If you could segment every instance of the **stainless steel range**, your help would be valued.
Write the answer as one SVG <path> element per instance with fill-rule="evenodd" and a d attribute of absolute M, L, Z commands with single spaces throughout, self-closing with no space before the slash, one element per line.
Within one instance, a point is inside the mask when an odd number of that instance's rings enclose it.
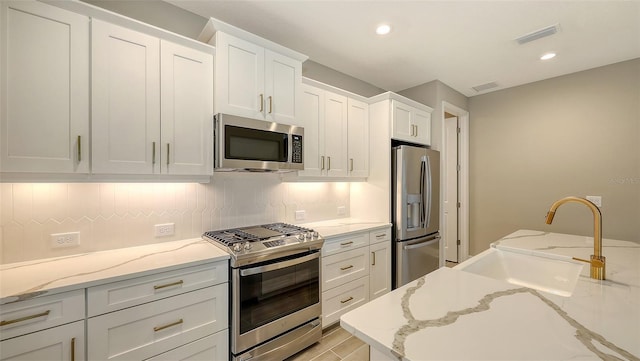
<path fill-rule="evenodd" d="M 230 356 L 231 360 L 281 360 L 320 340 L 321 336 L 320 259 L 320 250 L 324 242 L 323 238 L 311 229 L 283 223 L 274 223 L 265 225 L 207 232 L 202 237 L 230 254 L 230 293 L 231 297 L 230 312 L 231 328 Z"/>

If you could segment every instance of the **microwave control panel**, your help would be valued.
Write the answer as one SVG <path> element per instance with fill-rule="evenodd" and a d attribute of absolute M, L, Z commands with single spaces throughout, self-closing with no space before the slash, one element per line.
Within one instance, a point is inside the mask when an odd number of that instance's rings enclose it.
<path fill-rule="evenodd" d="M 303 145 L 302 136 L 298 135 L 292 135 L 292 163 L 303 163 Z"/>

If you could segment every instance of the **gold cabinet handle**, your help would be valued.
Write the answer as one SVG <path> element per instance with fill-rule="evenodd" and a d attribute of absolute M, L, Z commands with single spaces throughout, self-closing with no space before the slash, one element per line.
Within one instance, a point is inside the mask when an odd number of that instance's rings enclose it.
<path fill-rule="evenodd" d="M 321 170 L 324 170 L 325 166 L 325 157 L 323 156 L 321 156 Z"/>
<path fill-rule="evenodd" d="M 376 254 L 375 252 L 371 252 L 372 256 L 372 264 L 370 265 L 375 265 L 376 263 Z"/>
<path fill-rule="evenodd" d="M 77 137 L 77 153 L 78 163 L 82 161 L 82 152 L 81 141 L 81 137 L 79 134 Z"/>
<path fill-rule="evenodd" d="M 41 317 L 48 316 L 50 312 L 52 311 L 48 310 L 41 313 L 36 314 L 32 315 L 9 320 L 6 320 L 0 321 L 0 326 L 4 326 L 6 325 L 13 324 L 33 319 Z"/>
<path fill-rule="evenodd" d="M 152 142 L 152 165 L 155 165 L 156 163 L 156 142 Z"/>
<path fill-rule="evenodd" d="M 264 95 L 262 94 L 258 95 L 260 96 L 260 112 L 263 112 L 264 110 Z"/>
<path fill-rule="evenodd" d="M 416 125 L 414 125 L 415 129 L 415 137 L 418 137 L 418 126 Z"/>
<path fill-rule="evenodd" d="M 166 165 L 169 166 L 170 162 L 170 145 L 171 144 L 167 143 L 167 149 L 166 156 L 167 160 L 166 161 Z"/>
<path fill-rule="evenodd" d="M 379 234 L 375 235 L 375 236 L 377 239 L 385 237 L 386 234 L 384 233 Z"/>
<path fill-rule="evenodd" d="M 331 168 L 330 158 L 331 157 L 327 156 L 327 170 L 330 170 Z"/>
<path fill-rule="evenodd" d="M 75 361 L 75 343 L 76 339 L 75 337 L 71 339 L 71 361 Z"/>
<path fill-rule="evenodd" d="M 154 290 L 157 290 L 174 286 L 181 285 L 185 282 L 182 280 L 180 280 L 178 281 L 166 284 L 160 285 L 154 285 Z"/>
<path fill-rule="evenodd" d="M 353 300 L 353 297 L 347 297 L 349 298 L 339 301 L 343 304 Z"/>
<path fill-rule="evenodd" d="M 271 114 L 272 112 L 272 96 L 270 96 L 268 97 L 269 105 L 269 112 L 267 113 Z"/>
<path fill-rule="evenodd" d="M 350 241 L 346 242 L 340 243 L 341 246 L 348 246 L 354 243 L 353 241 Z"/>
<path fill-rule="evenodd" d="M 350 158 L 350 169 L 349 169 L 352 173 L 353 169 L 353 158 Z"/>
<path fill-rule="evenodd" d="M 173 322 L 162 326 L 158 326 L 154 327 L 154 332 L 157 332 L 165 329 L 171 327 L 179 325 L 183 323 L 183 319 L 179 319 L 179 320 Z"/>
<path fill-rule="evenodd" d="M 354 267 L 353 265 L 348 265 L 350 266 L 341 267 L 340 270 L 344 271 L 350 269 Z"/>

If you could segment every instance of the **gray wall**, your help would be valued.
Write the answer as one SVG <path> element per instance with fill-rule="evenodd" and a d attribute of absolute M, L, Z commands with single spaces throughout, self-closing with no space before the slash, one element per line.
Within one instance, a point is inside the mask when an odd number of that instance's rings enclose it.
<path fill-rule="evenodd" d="M 487 248 L 490 242 L 518 229 L 531 229 L 591 236 L 593 231 L 592 214 L 585 206 L 567 203 L 557 211 L 553 226 L 544 224 L 544 217 L 550 205 L 557 199 L 570 196 L 602 195 L 603 237 L 640 242 L 640 59 L 628 61 L 470 98 L 469 104 L 470 114 L 470 254 L 476 254 Z"/>

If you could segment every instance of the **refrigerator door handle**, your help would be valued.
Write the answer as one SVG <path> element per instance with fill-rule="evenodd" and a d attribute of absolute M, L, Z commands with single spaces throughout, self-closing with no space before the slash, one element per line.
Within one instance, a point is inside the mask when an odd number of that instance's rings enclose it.
<path fill-rule="evenodd" d="M 432 179 L 430 159 L 427 155 L 422 159 L 424 159 L 425 163 L 426 175 L 426 200 L 424 200 L 423 206 L 425 210 L 425 214 L 426 222 L 425 228 L 429 228 L 430 224 L 431 217 L 432 199 Z"/>
<path fill-rule="evenodd" d="M 436 238 L 425 241 L 424 242 L 416 243 L 409 245 L 403 246 L 403 250 L 410 250 L 414 249 L 428 246 L 432 245 L 440 240 L 440 237 L 436 237 Z"/>
<path fill-rule="evenodd" d="M 422 157 L 420 165 L 420 178 L 419 182 L 420 186 L 419 185 L 420 195 L 420 205 L 419 214 L 420 212 L 419 219 L 421 228 L 426 228 L 425 225 L 425 177 L 426 169 L 425 171 L 426 163 L 425 157 Z"/>

